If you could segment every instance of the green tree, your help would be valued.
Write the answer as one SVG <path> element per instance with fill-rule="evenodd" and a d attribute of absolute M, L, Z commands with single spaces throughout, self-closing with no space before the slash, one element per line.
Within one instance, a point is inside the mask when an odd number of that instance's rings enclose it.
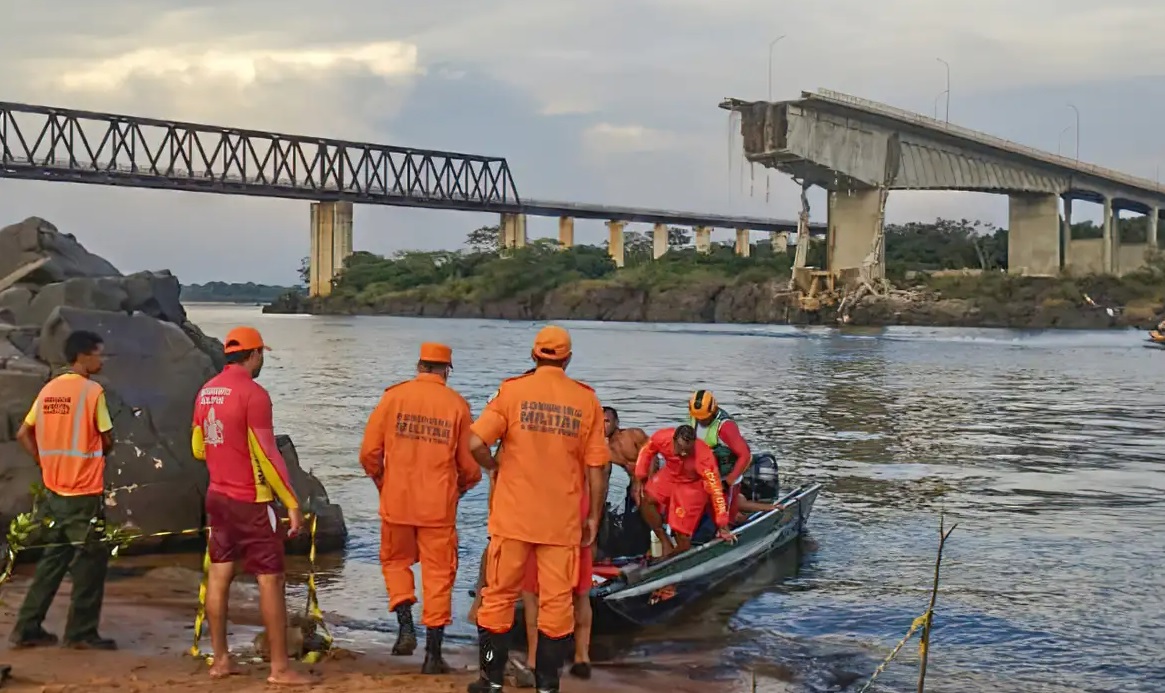
<path fill-rule="evenodd" d="M 491 254 L 497 254 L 501 251 L 500 228 L 497 224 L 493 226 L 482 226 L 472 231 L 468 234 L 466 244 L 470 247 L 473 252 Z"/>
<path fill-rule="evenodd" d="M 297 273 L 300 280 L 303 285 L 307 285 L 310 284 L 310 257 L 305 257 L 301 259 L 300 266 Z"/>
<path fill-rule="evenodd" d="M 669 227 L 667 232 L 669 249 L 688 247 L 691 243 L 691 234 L 682 228 L 676 227 Z"/>

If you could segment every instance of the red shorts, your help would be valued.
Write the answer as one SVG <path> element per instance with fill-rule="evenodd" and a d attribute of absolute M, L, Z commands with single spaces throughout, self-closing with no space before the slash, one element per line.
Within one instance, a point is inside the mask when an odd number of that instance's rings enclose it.
<path fill-rule="evenodd" d="M 657 473 L 646 482 L 645 494 L 658 505 L 672 531 L 687 536 L 694 534 L 699 525 L 703 513 L 708 502 L 708 496 L 702 481 L 680 481 L 665 473 Z"/>
<path fill-rule="evenodd" d="M 284 541 L 279 529 L 278 519 L 271 504 L 239 501 L 215 492 L 208 492 L 206 499 L 207 520 L 210 529 L 209 546 L 210 559 L 212 563 L 228 563 L 241 562 L 244 572 L 254 575 L 284 574 Z"/>
<path fill-rule="evenodd" d="M 593 546 L 580 548 L 578 567 L 578 580 L 575 587 L 575 594 L 579 595 L 588 594 L 593 585 Z M 538 594 L 537 563 L 535 553 L 531 552 L 527 561 L 522 591 Z"/>

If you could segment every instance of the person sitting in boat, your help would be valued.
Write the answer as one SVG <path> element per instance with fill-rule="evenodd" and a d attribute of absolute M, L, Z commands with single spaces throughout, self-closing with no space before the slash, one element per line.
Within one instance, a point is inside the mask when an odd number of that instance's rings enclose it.
<path fill-rule="evenodd" d="M 729 516 L 735 518 L 740 509 L 739 483 L 752 462 L 752 453 L 732 416 L 722 409 L 711 391 L 699 389 L 689 399 L 689 423 L 696 431 L 697 437 L 710 447 L 717 461 L 719 473 L 723 480 L 724 492 L 729 508 Z"/>
<path fill-rule="evenodd" d="M 640 451 L 636 462 L 633 492 L 645 520 L 659 539 L 665 557 L 691 548 L 691 538 L 710 499 L 719 538 L 731 543 L 737 540 L 729 528 L 730 516 L 714 454 L 707 444 L 697 439 L 695 428 L 687 424 L 674 428 L 665 428 L 654 433 Z M 663 457 L 664 466 L 648 478 L 656 455 Z M 674 543 L 663 530 L 664 512 L 667 522 L 676 538 Z"/>

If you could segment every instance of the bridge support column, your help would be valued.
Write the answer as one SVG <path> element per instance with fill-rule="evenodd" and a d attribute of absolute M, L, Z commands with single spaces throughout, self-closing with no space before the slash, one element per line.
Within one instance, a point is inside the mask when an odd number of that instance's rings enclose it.
<path fill-rule="evenodd" d="M 1114 208 L 1112 198 L 1106 195 L 1103 204 L 1102 268 L 1102 274 L 1115 274 L 1114 258 L 1116 223 L 1117 212 Z"/>
<path fill-rule="evenodd" d="M 311 222 L 309 266 L 309 296 L 327 296 L 331 293 L 334 280 L 343 269 L 345 260 L 353 253 L 353 206 L 351 202 L 316 202 L 310 206 Z"/>
<path fill-rule="evenodd" d="M 574 244 L 574 217 L 563 216 L 559 218 L 559 226 L 558 239 L 559 243 L 562 248 L 571 248 Z"/>
<path fill-rule="evenodd" d="M 747 229 L 736 229 L 735 253 L 739 256 L 748 258 L 751 252 L 750 237 L 750 231 Z"/>
<path fill-rule="evenodd" d="M 653 259 L 659 259 L 668 251 L 669 247 L 668 228 L 666 224 L 658 223 L 654 225 L 652 234 L 653 242 Z"/>
<path fill-rule="evenodd" d="M 1160 213 L 1160 208 L 1156 207 L 1151 207 L 1147 219 L 1147 244 L 1149 248 L 1155 250 L 1159 248 L 1157 235 Z"/>
<path fill-rule="evenodd" d="M 526 246 L 526 215 L 520 214 L 502 213 L 500 221 L 500 240 L 502 249 L 511 249 Z"/>
<path fill-rule="evenodd" d="M 1029 276 L 1055 276 L 1060 270 L 1060 252 L 1061 230 L 1058 195 L 1054 194 L 1017 194 L 1009 195 L 1008 260 L 1008 273 Z"/>
<path fill-rule="evenodd" d="M 1060 267 L 1061 271 L 1067 270 L 1070 265 L 1069 256 L 1072 240 L 1071 234 L 1072 222 L 1072 215 L 1073 199 L 1066 196 L 1063 200 L 1063 216 L 1061 233 L 1060 252 Z"/>
<path fill-rule="evenodd" d="M 855 274 L 870 254 L 877 236 L 881 212 L 881 192 L 877 189 L 861 189 L 849 191 L 830 191 L 828 202 L 827 268 L 837 276 L 849 270 L 848 274 Z M 883 276 L 884 249 L 878 253 L 878 266 L 871 267 L 871 276 L 876 278 Z"/>
<path fill-rule="evenodd" d="M 622 268 L 625 262 L 624 249 L 624 229 L 626 222 L 617 220 L 605 222 L 609 229 L 609 254 L 614 261 L 617 267 Z"/>
<path fill-rule="evenodd" d="M 711 228 L 702 226 L 694 228 L 695 246 L 698 253 L 711 253 Z"/>

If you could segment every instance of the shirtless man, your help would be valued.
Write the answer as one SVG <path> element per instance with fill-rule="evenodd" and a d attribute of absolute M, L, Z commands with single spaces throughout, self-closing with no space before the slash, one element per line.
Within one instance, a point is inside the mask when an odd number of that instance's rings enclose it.
<path fill-rule="evenodd" d="M 648 442 L 649 438 L 645 431 L 639 428 L 620 429 L 618 412 L 612 407 L 603 407 L 605 422 L 605 431 L 610 452 L 612 465 L 617 465 L 621 467 L 633 478 L 635 465 L 640 449 Z"/>

